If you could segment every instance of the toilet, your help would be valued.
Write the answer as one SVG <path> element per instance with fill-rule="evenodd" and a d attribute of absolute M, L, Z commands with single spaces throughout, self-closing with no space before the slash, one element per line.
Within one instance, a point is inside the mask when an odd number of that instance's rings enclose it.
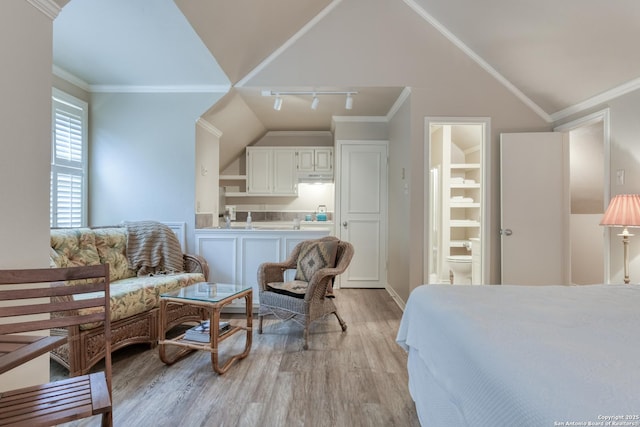
<path fill-rule="evenodd" d="M 451 271 L 453 275 L 453 279 L 452 284 L 471 284 L 472 263 L 472 255 L 452 255 L 447 257 L 448 264 Z"/>

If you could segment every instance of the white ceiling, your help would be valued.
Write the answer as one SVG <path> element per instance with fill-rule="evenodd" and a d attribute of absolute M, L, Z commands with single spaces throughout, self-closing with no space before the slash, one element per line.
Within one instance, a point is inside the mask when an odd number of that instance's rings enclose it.
<path fill-rule="evenodd" d="M 73 0 L 64 6 L 54 23 L 54 63 L 57 68 L 86 82 L 90 90 L 143 89 L 222 91 L 244 79 L 255 69 L 288 46 L 297 33 L 307 31 L 338 7 L 359 5 L 355 0 L 270 0 L 268 7 L 261 0 L 214 0 L 208 1 L 174 0 Z M 378 9 L 382 23 L 391 8 L 408 7 L 421 19 L 411 20 L 433 26 L 548 121 L 576 108 L 588 107 L 590 102 L 637 88 L 640 81 L 640 57 L 636 44 L 640 37 L 640 3 L 636 0 L 483 0 L 377 0 L 366 3 Z M 297 128 L 317 128 L 319 120 L 308 111 L 295 117 L 286 114 L 273 115 L 272 100 L 258 96 L 260 88 L 241 87 L 238 93 L 268 129 L 280 129 L 295 124 Z M 378 88 L 356 86 L 361 93 L 352 111 L 328 111 L 324 102 L 323 129 L 328 129 L 327 117 L 333 115 L 370 115 L 388 111 L 402 88 L 393 84 Z"/>

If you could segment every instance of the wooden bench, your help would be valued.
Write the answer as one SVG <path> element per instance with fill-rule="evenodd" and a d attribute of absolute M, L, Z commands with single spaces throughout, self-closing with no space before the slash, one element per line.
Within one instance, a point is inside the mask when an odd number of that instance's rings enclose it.
<path fill-rule="evenodd" d="M 0 426 L 49 426 L 101 414 L 103 426 L 112 426 L 111 371 L 111 334 L 109 310 L 109 264 L 97 266 L 19 270 L 0 270 L 0 299 L 3 307 L 0 311 L 0 374 L 17 367 L 68 342 L 68 336 L 54 336 L 20 335 L 26 332 L 44 331 L 89 323 L 100 323 L 104 329 L 106 340 L 104 371 L 10 391 L 0 392 Z M 15 300 L 20 300 L 20 304 L 11 304 Z M 69 300 L 68 296 L 76 297 Z"/>

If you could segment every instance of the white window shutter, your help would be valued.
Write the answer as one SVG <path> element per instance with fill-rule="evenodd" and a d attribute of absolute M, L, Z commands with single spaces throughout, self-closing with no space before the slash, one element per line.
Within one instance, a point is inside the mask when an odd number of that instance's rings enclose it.
<path fill-rule="evenodd" d="M 86 175 L 87 165 L 86 152 L 87 106 L 84 102 L 54 90 L 53 103 L 53 125 L 51 187 L 51 194 L 50 198 L 51 210 L 50 221 L 52 227 L 80 227 L 86 225 Z"/>

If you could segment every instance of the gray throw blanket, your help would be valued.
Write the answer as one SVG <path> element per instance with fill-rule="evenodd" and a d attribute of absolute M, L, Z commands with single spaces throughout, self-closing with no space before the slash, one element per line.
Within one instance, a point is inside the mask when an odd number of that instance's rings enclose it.
<path fill-rule="evenodd" d="M 164 274 L 184 271 L 182 253 L 180 244 L 174 232 L 167 225 L 154 221 L 124 222 L 127 230 L 127 256 L 130 268 L 138 270 L 137 276 L 145 276 L 151 274 Z"/>

